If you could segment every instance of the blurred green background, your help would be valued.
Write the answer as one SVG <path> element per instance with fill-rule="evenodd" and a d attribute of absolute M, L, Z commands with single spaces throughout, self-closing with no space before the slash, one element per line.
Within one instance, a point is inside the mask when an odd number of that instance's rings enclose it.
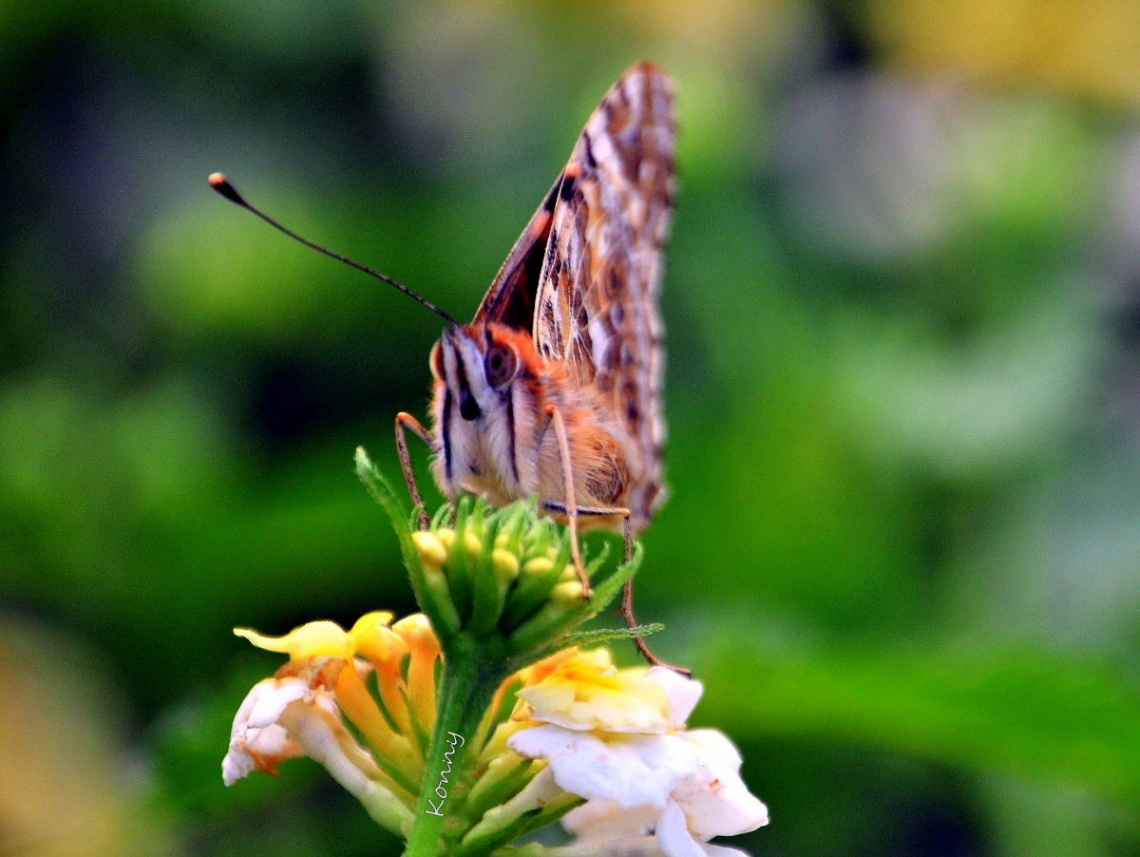
<path fill-rule="evenodd" d="M 424 414 L 437 320 L 412 302 L 290 242 L 211 193 L 204 178 L 216 168 L 292 227 L 405 281 L 461 319 L 472 311 L 605 89 L 633 60 L 655 58 L 677 77 L 681 189 L 665 284 L 670 501 L 645 537 L 649 557 L 639 580 L 640 616 L 669 624 L 654 646 L 695 669 L 708 688 L 693 722 L 721 726 L 743 747 L 746 779 L 771 808 L 772 826 L 737 841 L 759 855 L 1140 855 L 1140 5 L 1133 0 L 794 2 L 299 2 L 9 0 L 0 5 L 0 649 L 7 693 L 0 714 L 0 853 L 26 855 L 372 855 L 398 852 L 316 766 L 303 761 L 224 790 L 219 769 L 233 712 L 249 685 L 278 666 L 229 634 L 235 624 L 277 633 L 316 617 L 350 622 L 366 609 L 414 610 L 391 532 L 351 472 L 357 443 L 397 477 L 391 422 L 398 409 Z"/>

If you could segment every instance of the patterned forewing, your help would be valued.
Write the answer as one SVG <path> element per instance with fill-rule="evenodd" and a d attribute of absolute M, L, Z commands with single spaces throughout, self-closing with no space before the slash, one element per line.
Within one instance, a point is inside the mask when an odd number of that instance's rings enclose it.
<path fill-rule="evenodd" d="M 492 321 L 523 330 L 531 329 L 533 325 L 535 299 L 550 232 L 552 216 L 561 182 L 561 175 L 548 193 L 508 255 L 478 308 L 473 323 L 481 323 Z"/>
<path fill-rule="evenodd" d="M 654 65 L 645 62 L 632 68 L 611 88 L 585 126 L 558 187 L 535 303 L 533 335 L 537 349 L 545 358 L 563 361 L 574 384 L 592 384 L 613 407 L 613 414 L 636 448 L 635 477 L 630 504 L 634 529 L 642 529 L 663 497 L 661 462 L 665 431 L 660 409 L 664 358 L 658 300 L 662 268 L 662 248 L 667 237 L 674 186 L 674 123 L 672 81 Z"/>

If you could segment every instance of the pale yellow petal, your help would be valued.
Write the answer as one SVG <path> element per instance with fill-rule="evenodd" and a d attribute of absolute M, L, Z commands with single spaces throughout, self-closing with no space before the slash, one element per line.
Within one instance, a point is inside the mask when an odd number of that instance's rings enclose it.
<path fill-rule="evenodd" d="M 273 652 L 286 653 L 293 660 L 317 657 L 328 657 L 351 658 L 354 652 L 353 640 L 338 624 L 325 620 L 307 623 L 280 637 L 272 637 L 264 635 L 250 629 L 238 628 L 234 630 L 235 635 L 245 638 L 258 648 Z"/>

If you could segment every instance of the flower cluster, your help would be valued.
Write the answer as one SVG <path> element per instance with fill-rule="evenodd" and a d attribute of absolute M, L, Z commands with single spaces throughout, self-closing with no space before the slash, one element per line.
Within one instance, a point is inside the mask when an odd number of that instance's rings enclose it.
<path fill-rule="evenodd" d="M 685 721 L 701 695 L 701 684 L 662 667 L 617 669 L 605 647 L 583 651 L 570 647 L 518 672 L 500 685 L 481 727 L 471 736 L 450 732 L 443 768 L 426 811 L 442 814 L 451 797 L 450 813 L 464 823 L 457 853 L 487 853 L 519 836 L 559 819 L 580 845 L 595 846 L 598 854 L 641 846 L 639 853 L 654 853 L 649 838 L 655 836 L 658 850 L 669 857 L 714 853 L 703 846 L 711 837 L 743 833 L 767 823 L 766 807 L 750 794 L 738 774 L 741 758 L 730 742 L 716 730 L 685 730 Z M 275 773 L 281 761 L 306 754 L 318 761 L 362 803 L 376 821 L 401 837 L 410 835 L 419 783 L 425 774 L 426 739 L 436 715 L 434 668 L 440 654 L 438 642 L 420 613 L 391 624 L 392 614 L 371 612 L 346 632 L 332 622 L 312 622 L 276 639 L 242 629 L 237 632 L 262 649 L 288 654 L 290 661 L 273 677 L 255 685 L 238 711 L 222 770 L 229 785 L 255 770 Z M 458 752 L 472 742 L 466 794 L 451 795 Z M 508 718 L 490 722 L 510 692 L 517 700 Z"/>
<path fill-rule="evenodd" d="M 443 854 L 476 857 L 516 851 L 516 841 L 558 821 L 574 840 L 560 847 L 527 844 L 526 855 L 638 854 L 683 857 L 737 852 L 707 844 L 713 837 L 739 834 L 768 823 L 766 807 L 750 793 L 739 776 L 740 756 L 725 736 L 711 729 L 687 730 L 686 722 L 702 692 L 701 684 L 662 667 L 617 669 L 606 648 L 578 648 L 573 628 L 601 610 L 635 571 L 640 555 L 605 574 L 597 561 L 589 566 L 594 595 L 588 602 L 569 558 L 565 535 L 527 503 L 496 511 L 479 504 L 461 505 L 454 517 L 440 514 L 430 531 L 413 532 L 393 510 L 392 494 L 365 461 L 362 476 L 392 517 L 422 613 L 393 622 L 390 612 L 367 613 L 348 630 L 328 621 L 310 622 L 279 638 L 241 629 L 235 632 L 261 648 L 289 657 L 273 677 L 255 684 L 239 708 L 222 768 L 227 786 L 255 771 L 274 773 L 285 759 L 309 755 L 360 801 L 375 822 L 407 841 L 406 857 Z"/>

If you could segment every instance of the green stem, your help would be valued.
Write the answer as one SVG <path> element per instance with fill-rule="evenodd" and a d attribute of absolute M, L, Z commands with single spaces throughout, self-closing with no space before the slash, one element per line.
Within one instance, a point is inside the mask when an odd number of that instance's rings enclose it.
<path fill-rule="evenodd" d="M 506 657 L 483 642 L 480 646 L 463 634 L 453 638 L 445 657 L 435 727 L 426 759 L 424 779 L 420 789 L 412 830 L 403 857 L 435 857 L 447 853 L 444 849 L 445 841 L 463 834 L 465 826 L 461 819 L 453 819 L 453 813 L 465 803 L 466 791 L 471 787 L 470 768 L 480 749 L 473 743 L 477 730 L 496 690 L 509 671 Z"/>

